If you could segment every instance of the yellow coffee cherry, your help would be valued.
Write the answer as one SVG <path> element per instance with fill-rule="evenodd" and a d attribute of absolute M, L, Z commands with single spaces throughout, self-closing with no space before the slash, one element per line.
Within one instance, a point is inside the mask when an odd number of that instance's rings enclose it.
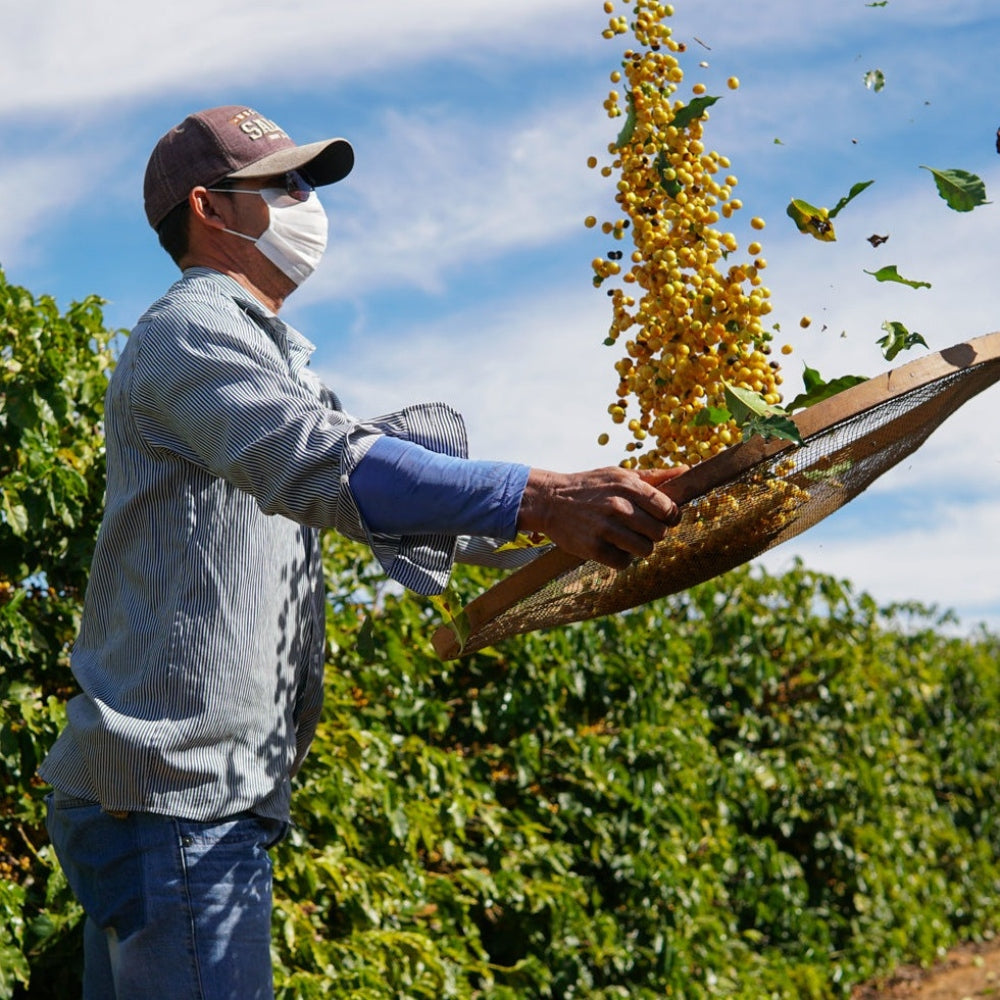
<path fill-rule="evenodd" d="M 803 316 L 799 322 L 800 327 L 804 329 L 808 328 L 811 324 L 812 320 L 809 316 Z"/>
<path fill-rule="evenodd" d="M 627 421 L 633 440 L 626 444 L 625 467 L 651 468 L 706 459 L 741 437 L 736 425 L 696 426 L 693 419 L 705 406 L 722 407 L 725 383 L 742 385 L 771 399 L 779 399 L 780 376 L 763 351 L 770 339 L 761 321 L 772 309 L 759 273 L 766 265 L 757 241 L 747 247 L 753 262 L 733 259 L 739 247 L 736 236 L 713 228 L 744 206 L 731 195 L 738 183 L 728 157 L 706 149 L 704 130 L 709 116 L 703 113 L 679 127 L 673 123 L 684 102 L 676 97 L 684 78 L 683 45 L 673 39 L 665 20 L 673 11 L 658 0 L 635 0 L 630 26 L 625 18 L 610 19 L 611 36 L 631 29 L 634 40 L 611 80 L 621 88 L 610 93 L 604 107 L 611 118 L 629 109 L 630 121 L 621 141 L 607 144 L 613 161 L 600 172 L 614 179 L 619 218 L 601 223 L 601 231 L 619 241 L 630 237 L 634 245 L 622 275 L 623 251 L 613 251 L 593 262 L 594 284 L 619 279 L 635 295 L 624 295 L 621 286 L 611 289 L 613 317 L 606 342 L 613 344 L 628 330 L 624 353 L 615 364 L 617 399 L 608 409 L 613 423 L 626 424 L 626 407 L 637 406 L 639 415 Z M 705 84 L 695 83 L 690 92 L 699 97 L 706 92 Z M 763 230 L 763 220 L 754 218 L 750 227 Z"/>
<path fill-rule="evenodd" d="M 738 89 L 740 85 L 740 82 L 738 78 L 734 76 L 727 79 L 727 86 L 729 89 L 734 91 Z"/>

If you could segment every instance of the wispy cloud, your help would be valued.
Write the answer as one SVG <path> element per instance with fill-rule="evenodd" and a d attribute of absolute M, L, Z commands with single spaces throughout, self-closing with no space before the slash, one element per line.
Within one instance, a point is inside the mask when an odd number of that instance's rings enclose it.
<path fill-rule="evenodd" d="M 958 609 L 967 628 L 985 620 L 993 629 L 1000 629 L 1000 577 L 996 572 L 996 539 L 1000 537 L 1000 501 L 992 500 L 958 504 L 928 498 L 924 524 L 901 531 L 894 530 L 891 521 L 870 525 L 869 530 L 847 538 L 842 531 L 815 529 L 763 556 L 760 562 L 775 572 L 782 572 L 796 555 L 810 567 L 852 581 L 856 587 L 874 594 L 880 602 L 917 600 L 944 610 Z"/>
<path fill-rule="evenodd" d="M 470 113 L 429 109 L 420 119 L 387 112 L 375 131 L 356 141 L 361 168 L 342 188 L 323 196 L 330 202 L 335 237 L 316 281 L 302 289 L 302 302 L 362 294 L 404 286 L 437 293 L 466 268 L 488 266 L 492 258 L 562 241 L 583 230 L 582 219 L 608 196 L 585 166 L 586 156 L 607 141 L 598 121 L 583 106 L 572 104 L 535 108 L 515 121 L 480 120 Z"/>
<path fill-rule="evenodd" d="M 440 316 L 433 323 L 415 324 L 393 335 L 374 335 L 356 339 L 316 359 L 317 372 L 336 387 L 343 386 L 345 407 L 365 417 L 426 399 L 448 402 L 465 414 L 473 457 L 517 461 L 563 471 L 616 463 L 619 458 L 596 444 L 596 437 L 605 427 L 600 401 L 614 389 L 607 351 L 600 346 L 599 327 L 606 323 L 596 307 L 593 288 L 576 290 L 562 289 L 525 301 L 514 297 L 503 307 L 495 303 L 490 310 L 472 309 Z"/>
<path fill-rule="evenodd" d="M 0 263 L 38 261 L 50 273 L 75 266 L 83 233 L 66 234 L 75 208 L 109 232 L 144 225 L 138 207 L 143 166 L 152 141 L 188 110 L 249 95 L 303 141 L 322 136 L 331 110 L 359 151 L 358 168 L 348 183 L 326 194 L 334 243 L 320 272 L 290 302 L 289 316 L 315 320 L 302 329 L 321 345 L 316 363 L 356 411 L 365 415 L 424 399 L 445 399 L 466 412 L 474 454 L 569 470 L 618 461 L 621 451 L 596 446 L 597 433 L 612 429 L 606 414 L 617 351 L 601 346 L 611 316 L 607 300 L 588 283 L 587 260 L 605 247 L 582 229 L 582 218 L 612 204 L 609 186 L 583 165 L 616 131 L 599 109 L 616 49 L 599 38 L 604 17 L 598 0 L 439 0 L 422 3 L 303 0 L 274 5 L 218 0 L 151 5 L 112 0 L 54 3 L 7 10 L 0 48 L 0 120 L 6 128 L 0 179 L 11 191 L 30 176 L 32 197 L 11 199 L 0 222 Z M 793 392 L 804 361 L 830 376 L 850 371 L 871 375 L 887 368 L 875 344 L 882 321 L 896 318 L 940 348 L 996 328 L 992 255 L 1000 234 L 995 206 L 960 215 L 944 206 L 920 163 L 978 171 L 996 201 L 1000 178 L 993 156 L 992 46 L 999 19 L 994 0 L 910 0 L 885 6 L 761 0 L 750 11 L 744 0 L 678 0 L 674 26 L 713 92 L 725 94 L 711 116 L 708 143 L 731 157 L 748 216 L 765 215 L 766 272 L 782 334 L 797 350 L 783 365 Z M 915 455 L 848 508 L 859 536 L 854 541 L 818 529 L 774 554 L 802 552 L 819 567 L 857 580 L 883 597 L 921 597 L 981 609 L 1000 608 L 990 574 L 999 521 L 991 497 L 1000 494 L 1000 456 L 993 438 L 993 399 L 985 395 L 959 411 Z M 839 242 L 823 246 L 798 235 L 783 212 L 789 197 L 836 200 L 852 183 L 872 177 L 877 183 L 838 217 Z M 114 300 L 153 299 L 170 275 L 148 232 L 150 260 L 123 253 L 108 260 L 96 292 Z M 877 283 L 863 271 L 890 263 L 934 288 L 917 290 Z M 350 308 L 358 320 L 350 332 L 330 333 L 321 316 Z M 874 95 L 861 80 L 875 64 L 888 71 L 886 91 Z M 529 257 L 572 262 L 538 276 L 525 271 Z M 913 496 L 927 500 L 927 523 L 913 527 Z M 864 240 L 875 231 L 891 235 L 876 252 Z M 905 519 L 885 516 L 894 501 L 911 513 Z M 744 81 L 736 94 L 724 90 L 730 73 Z M 746 242 L 746 219 L 734 227 Z"/>
<path fill-rule="evenodd" d="M 381 75 L 429 59 L 476 60 L 503 50 L 568 52 L 587 35 L 570 32 L 600 22 L 599 7 L 581 16 L 577 0 L 507 0 L 502 5 L 482 0 L 443 0 L 419 4 L 396 0 L 375 6 L 361 0 L 340 0 L 334 5 L 318 0 L 293 0 L 280 6 L 224 0 L 182 0 L 160 4 L 137 4 L 120 0 L 94 0 L 85 4 L 58 0 L 49 4 L 15 7 L 5 13 L 3 40 L 0 44 L 0 115 L 23 116 L 43 110 L 65 116 L 72 112 L 92 119 L 105 118 L 111 105 L 137 105 L 167 92 L 196 93 L 212 82 L 244 87 L 265 79 L 276 85 L 320 86 L 355 78 L 365 71 Z"/>

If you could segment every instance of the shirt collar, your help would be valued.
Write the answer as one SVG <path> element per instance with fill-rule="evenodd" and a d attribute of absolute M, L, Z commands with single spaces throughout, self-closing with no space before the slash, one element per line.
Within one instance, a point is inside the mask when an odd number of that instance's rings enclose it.
<path fill-rule="evenodd" d="M 251 318 L 269 333 L 285 355 L 292 373 L 296 373 L 308 363 L 316 348 L 314 344 L 253 296 L 231 276 L 207 267 L 195 266 L 183 270 L 183 279 L 207 279 L 216 283 Z"/>

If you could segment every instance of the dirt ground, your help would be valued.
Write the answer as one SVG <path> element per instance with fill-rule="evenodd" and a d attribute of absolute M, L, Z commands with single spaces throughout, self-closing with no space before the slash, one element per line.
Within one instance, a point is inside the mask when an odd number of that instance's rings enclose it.
<path fill-rule="evenodd" d="M 852 1000 L 977 1000 L 981 998 L 1000 998 L 1000 940 L 984 945 L 975 945 L 956 949 L 937 965 L 928 970 L 905 966 L 887 981 L 858 987 L 852 994 Z"/>

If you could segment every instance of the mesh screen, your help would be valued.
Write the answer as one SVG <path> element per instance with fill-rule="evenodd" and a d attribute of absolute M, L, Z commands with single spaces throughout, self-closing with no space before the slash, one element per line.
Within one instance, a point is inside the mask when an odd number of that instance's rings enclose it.
<path fill-rule="evenodd" d="M 514 635 L 615 613 L 693 586 L 740 565 L 814 525 L 861 493 L 878 477 L 918 448 L 936 427 L 967 400 L 1000 378 L 1000 363 L 996 361 L 949 374 L 841 420 L 810 436 L 801 447 L 790 447 L 713 486 L 684 505 L 681 521 L 648 557 L 619 572 L 596 562 L 583 562 L 551 579 L 490 619 L 477 624 L 459 646 L 452 630 L 447 643 L 434 636 L 438 652 L 444 657 L 468 654 Z"/>

